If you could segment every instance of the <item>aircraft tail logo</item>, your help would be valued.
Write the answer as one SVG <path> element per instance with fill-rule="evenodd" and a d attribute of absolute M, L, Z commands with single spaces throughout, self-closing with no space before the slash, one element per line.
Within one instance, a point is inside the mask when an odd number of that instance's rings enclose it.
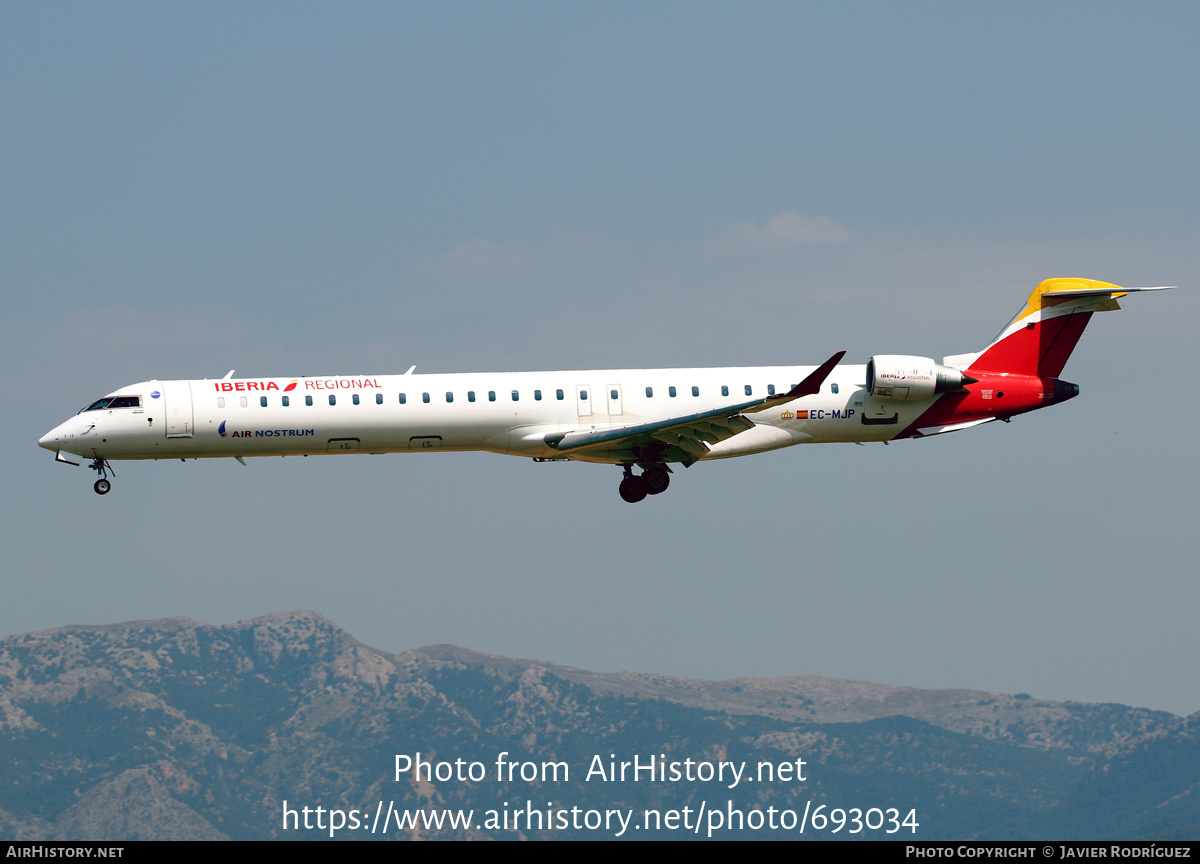
<path fill-rule="evenodd" d="M 1164 289 L 1158 288 L 1125 288 L 1112 284 L 1083 278 L 1053 278 L 1044 281 L 1036 287 L 1021 310 L 986 349 L 976 354 L 954 355 L 944 359 L 945 365 L 964 370 L 969 374 L 1004 373 L 1057 379 L 1094 312 L 1120 310 L 1117 300 L 1131 292 Z"/>

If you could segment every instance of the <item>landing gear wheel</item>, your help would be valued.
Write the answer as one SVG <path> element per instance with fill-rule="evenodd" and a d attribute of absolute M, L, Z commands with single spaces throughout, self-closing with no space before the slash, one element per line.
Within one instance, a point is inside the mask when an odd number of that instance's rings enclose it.
<path fill-rule="evenodd" d="M 94 490 L 97 494 L 102 495 L 107 494 L 111 489 L 111 484 L 109 480 L 101 478 L 96 481 L 94 485 Z"/>
<path fill-rule="evenodd" d="M 625 477 L 621 482 L 619 488 L 619 492 L 623 500 L 629 503 L 636 503 L 641 501 L 647 496 L 648 492 L 647 488 L 641 477 L 638 477 L 630 475 Z"/>
<path fill-rule="evenodd" d="M 641 479 L 645 487 L 648 494 L 655 495 L 662 493 L 668 488 L 670 481 L 670 475 L 663 467 L 654 467 L 643 472 Z"/>

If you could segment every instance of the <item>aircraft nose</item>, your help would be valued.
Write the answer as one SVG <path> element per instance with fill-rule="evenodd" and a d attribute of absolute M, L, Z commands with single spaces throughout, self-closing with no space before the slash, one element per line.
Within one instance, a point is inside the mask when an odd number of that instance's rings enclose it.
<path fill-rule="evenodd" d="M 38 441 L 39 446 L 47 450 L 56 451 L 62 449 L 66 439 L 65 428 L 68 424 L 64 423 L 54 428 L 41 437 Z"/>

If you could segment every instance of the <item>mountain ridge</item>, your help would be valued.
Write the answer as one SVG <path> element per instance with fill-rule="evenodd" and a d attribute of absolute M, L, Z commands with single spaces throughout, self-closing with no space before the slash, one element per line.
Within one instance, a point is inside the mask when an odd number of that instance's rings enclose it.
<path fill-rule="evenodd" d="M 710 681 L 638 672 L 591 672 L 544 661 L 513 659 L 443 643 L 393 654 L 371 648 L 317 612 L 297 611 L 266 614 L 229 625 L 207 625 L 189 617 L 63 627 L 0 638 L 0 770 L 17 780 L 0 794 L 0 833 L 30 837 L 228 837 L 281 837 L 275 811 L 284 798 L 346 803 L 386 795 L 413 805 L 486 803 L 490 791 L 452 784 L 395 784 L 381 752 L 472 753 L 489 762 L 499 751 L 584 765 L 594 752 L 730 753 L 810 760 L 817 779 L 807 786 L 770 791 L 780 805 L 808 795 L 861 797 L 869 789 L 881 799 L 923 802 L 942 836 L 985 836 L 998 830 L 1013 837 L 1078 799 L 1074 819 L 1079 831 L 1095 822 L 1106 773 L 1129 773 L 1145 807 L 1118 820 L 1130 830 L 1166 817 L 1169 831 L 1194 819 L 1195 782 L 1180 766 L 1200 753 L 1200 712 L 1189 717 L 1105 703 L 1061 703 L 967 689 L 927 690 L 807 675 Z M 554 792 L 562 798 L 646 806 L 672 803 L 664 791 L 638 788 L 602 791 L 576 781 Z M 525 795 L 519 784 L 500 791 Z"/>

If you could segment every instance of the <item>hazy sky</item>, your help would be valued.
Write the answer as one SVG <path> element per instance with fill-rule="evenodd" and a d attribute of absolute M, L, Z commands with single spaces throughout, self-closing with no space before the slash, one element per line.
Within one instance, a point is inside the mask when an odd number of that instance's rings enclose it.
<path fill-rule="evenodd" d="M 1193 712 L 1200 709 L 1196 403 L 1188 388 L 1197 341 L 1200 231 L 1200 8 L 1194 4 L 687 4 L 6 4 L 0 10 L 0 370 L 8 384 L 3 441 L 14 460 L 3 488 L 1 633 L 186 614 L 216 624 L 298 607 L 322 612 L 371 645 L 397 651 L 439 641 L 599 670 L 631 669 L 709 678 L 810 673 L 921 687 L 966 687 Z M 89 470 L 56 465 L 35 440 L 89 401 L 130 382 L 160 378 L 401 372 L 817 363 L 841 348 L 855 364 L 878 352 L 940 356 L 982 348 L 1044 277 L 1083 276 L 1132 285 L 1181 284 L 1179 291 L 1128 298 L 1123 312 L 1096 317 L 1063 375 L 1081 386 L 1080 399 L 1004 424 L 895 446 L 809 446 L 680 470 L 667 494 L 631 507 L 617 497 L 617 467 L 533 462 L 480 453 L 117 464 L 113 493 L 96 497 Z"/>

